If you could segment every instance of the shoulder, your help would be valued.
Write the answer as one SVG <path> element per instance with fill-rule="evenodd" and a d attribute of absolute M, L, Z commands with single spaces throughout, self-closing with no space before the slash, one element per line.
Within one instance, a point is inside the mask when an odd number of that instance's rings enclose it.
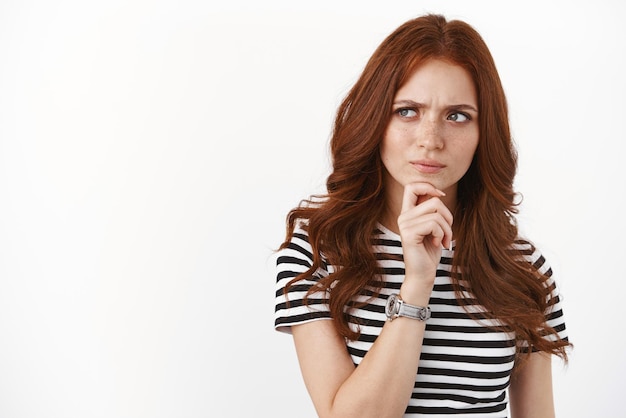
<path fill-rule="evenodd" d="M 314 251 L 309 239 L 309 236 L 305 226 L 301 224 L 296 226 L 290 239 L 277 253 L 276 262 L 278 266 L 285 264 L 294 264 L 309 268 L 314 264 Z M 321 258 L 325 266 L 324 257 Z"/>
<path fill-rule="evenodd" d="M 313 258 L 312 249 L 307 232 L 302 228 L 299 225 L 294 231 L 289 241 L 278 253 L 278 258 L 285 257 L 290 255 L 302 257 L 312 262 Z"/>
<path fill-rule="evenodd" d="M 533 243 L 529 239 L 521 238 L 514 242 L 512 247 L 519 258 L 521 262 L 525 263 L 527 267 L 540 282 L 545 292 L 546 302 L 548 306 L 548 312 L 557 309 L 560 311 L 560 290 L 556 279 L 550 264 L 540 249 Z"/>
<path fill-rule="evenodd" d="M 551 276 L 552 272 L 551 267 L 541 251 L 537 247 L 537 246 L 528 239 L 520 237 L 513 242 L 511 249 L 518 260 L 529 264 L 538 272 L 542 275 Z"/>
<path fill-rule="evenodd" d="M 292 235 L 288 243 L 278 252 L 276 262 L 275 324 L 276 330 L 284 332 L 291 332 L 292 326 L 320 319 L 330 319 L 330 312 L 327 304 L 328 294 L 319 284 L 320 280 L 329 275 L 328 268 L 322 258 L 322 267 L 313 269 L 314 262 L 312 248 L 310 244 L 308 235 L 304 229 L 297 228 Z"/>
<path fill-rule="evenodd" d="M 290 239 L 276 254 L 276 260 L 277 282 L 282 288 L 293 279 L 302 274 L 308 272 L 307 277 L 301 276 L 301 284 L 307 283 L 310 285 L 329 274 L 329 266 L 322 254 L 316 256 L 305 227 L 298 225 L 294 230 Z M 319 261 L 314 272 L 313 267 L 316 263 L 316 257 Z"/>

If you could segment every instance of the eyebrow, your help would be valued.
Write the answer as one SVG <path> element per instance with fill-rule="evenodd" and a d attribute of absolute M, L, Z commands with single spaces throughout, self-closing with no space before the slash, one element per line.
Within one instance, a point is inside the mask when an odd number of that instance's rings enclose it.
<path fill-rule="evenodd" d="M 427 107 L 422 103 L 417 102 L 410 100 L 400 100 L 393 103 L 393 106 L 409 106 L 419 108 Z M 456 110 L 471 110 L 478 113 L 478 110 L 473 106 L 469 104 L 455 104 L 446 106 L 447 109 Z"/>

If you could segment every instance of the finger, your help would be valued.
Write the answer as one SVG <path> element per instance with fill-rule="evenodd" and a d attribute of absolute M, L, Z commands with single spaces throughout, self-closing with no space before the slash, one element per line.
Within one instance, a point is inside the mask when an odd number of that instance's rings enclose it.
<path fill-rule="evenodd" d="M 421 216 L 425 215 L 429 213 L 439 213 L 445 220 L 448 224 L 452 225 L 453 221 L 453 215 L 452 213 L 439 197 L 430 197 L 429 199 L 419 204 L 413 208 L 408 210 L 402 214 L 408 218 Z"/>
<path fill-rule="evenodd" d="M 411 209 L 431 197 L 440 197 L 445 196 L 445 193 L 428 183 L 421 182 L 419 183 L 411 183 L 406 185 L 404 189 L 402 208 L 402 212 Z"/>
<path fill-rule="evenodd" d="M 442 245 L 449 245 L 452 235 L 452 229 L 450 224 L 438 213 L 430 213 L 419 217 L 403 219 L 400 224 L 401 235 L 403 242 L 408 242 L 419 245 L 427 241 L 427 236 L 434 239 L 433 243 L 437 246 Z"/>
<path fill-rule="evenodd" d="M 452 239 L 451 228 L 453 221 L 453 215 L 441 200 L 435 196 L 430 199 L 409 210 L 400 214 L 397 221 L 398 227 L 402 230 L 406 230 L 410 229 L 415 225 L 421 222 L 429 220 L 434 216 L 437 220 L 437 221 L 447 225 L 443 228 L 450 229 L 450 234 L 446 234 L 444 246 L 445 244 L 448 248 Z"/>
<path fill-rule="evenodd" d="M 439 247 L 450 248 L 452 233 L 451 229 L 447 223 L 439 223 L 437 228 L 433 228 L 430 235 L 432 240 L 432 245 Z"/>
<path fill-rule="evenodd" d="M 434 239 L 433 244 L 439 246 L 443 246 L 449 249 L 452 239 L 452 229 L 451 222 L 447 219 L 440 215 L 443 214 L 437 214 L 441 216 L 434 219 L 437 223 L 440 229 L 433 229 L 432 235 Z"/>

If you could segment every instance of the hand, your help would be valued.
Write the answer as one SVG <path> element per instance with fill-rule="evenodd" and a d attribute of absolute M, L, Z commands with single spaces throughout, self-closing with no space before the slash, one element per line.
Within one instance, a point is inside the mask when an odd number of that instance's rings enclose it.
<path fill-rule="evenodd" d="M 451 246 L 453 215 L 440 198 L 446 194 L 428 183 L 412 183 L 405 186 L 404 191 L 401 213 L 398 219 L 398 225 L 401 237 L 405 266 L 405 280 L 420 280 L 426 283 L 434 283 L 435 273 L 441 257 L 442 244 L 447 247 Z"/>

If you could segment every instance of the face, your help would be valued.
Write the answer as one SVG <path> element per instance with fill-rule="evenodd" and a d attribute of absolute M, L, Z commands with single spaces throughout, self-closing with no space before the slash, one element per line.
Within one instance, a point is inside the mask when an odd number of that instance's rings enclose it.
<path fill-rule="evenodd" d="M 385 176 L 385 184 L 388 199 L 392 199 L 396 203 L 401 202 L 405 185 L 414 182 L 426 182 L 443 191 L 451 203 L 455 202 L 458 182 L 467 171 L 472 161 L 479 140 L 478 109 L 475 87 L 472 79 L 468 72 L 461 67 L 441 60 L 429 60 L 420 66 L 397 92 L 393 102 L 392 115 L 381 144 L 381 159 L 386 169 Z"/>

